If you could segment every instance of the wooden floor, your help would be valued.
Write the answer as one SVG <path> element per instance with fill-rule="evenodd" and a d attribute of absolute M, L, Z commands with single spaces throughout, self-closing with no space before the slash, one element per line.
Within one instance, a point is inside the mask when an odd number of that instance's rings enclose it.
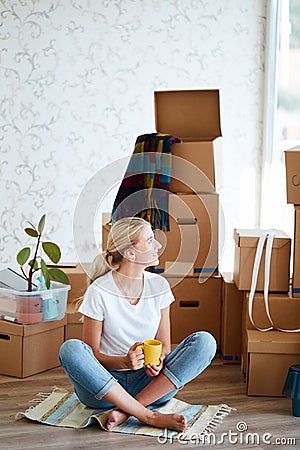
<path fill-rule="evenodd" d="M 245 393 L 246 388 L 241 376 L 239 365 L 224 365 L 217 358 L 210 367 L 195 380 L 178 393 L 177 398 L 192 403 L 210 404 L 225 403 L 236 409 L 224 420 L 215 433 L 215 447 L 222 449 L 268 449 L 272 448 L 293 449 L 300 449 L 300 418 L 291 415 L 291 399 L 270 397 L 247 397 Z M 211 446 L 193 442 L 186 444 L 176 442 L 169 442 L 163 445 L 152 437 L 128 435 L 102 431 L 96 424 L 84 429 L 59 428 L 38 424 L 25 419 L 15 421 L 15 414 L 19 411 L 24 411 L 28 406 L 28 401 L 34 397 L 39 392 L 50 392 L 52 385 L 71 389 L 71 386 L 61 367 L 23 379 L 4 376 L 0 376 L 0 450 L 37 449 L 103 449 L 107 450 L 112 449 L 151 449 L 156 448 L 169 449 L 198 448 Z M 265 433 L 269 433 L 269 440 L 271 445 L 263 442 Z M 238 431 L 237 427 L 247 426 L 247 432 Z M 296 443 L 287 445 L 289 438 L 296 438 Z M 249 433 L 249 443 L 246 442 L 246 433 Z M 223 440 L 221 445 L 222 433 L 227 433 Z"/>

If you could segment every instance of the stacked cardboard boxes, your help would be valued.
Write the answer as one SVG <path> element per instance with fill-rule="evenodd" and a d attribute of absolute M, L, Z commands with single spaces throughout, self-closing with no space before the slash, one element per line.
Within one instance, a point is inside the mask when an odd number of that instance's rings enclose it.
<path fill-rule="evenodd" d="M 221 347 L 221 355 L 224 362 L 238 362 L 242 361 L 242 369 L 245 374 L 247 361 L 247 328 L 242 326 L 244 315 L 242 308 L 244 293 L 251 290 L 252 274 L 257 246 L 261 230 L 255 230 L 235 229 L 233 235 L 235 242 L 235 249 L 233 282 L 229 280 L 228 274 L 224 274 L 223 278 L 222 321 L 221 336 L 222 334 Z M 283 232 L 277 232 L 273 244 L 270 274 L 270 291 L 281 292 L 287 292 L 289 285 L 290 238 Z M 264 272 L 265 248 L 262 254 L 262 259 L 259 270 L 256 290 L 261 291 L 264 287 Z M 235 347 L 233 341 L 230 337 L 231 335 L 235 337 Z M 238 353 L 231 353 L 234 348 Z"/>
<path fill-rule="evenodd" d="M 249 314 L 249 302 L 253 268 L 256 251 L 261 230 L 234 230 L 235 246 L 235 256 L 234 279 L 237 288 L 244 292 L 242 318 L 242 370 L 246 378 L 248 395 L 281 396 L 284 382 L 290 365 L 294 363 L 299 357 L 300 333 L 286 332 L 300 328 L 300 303 L 289 294 L 289 278 L 291 239 L 283 232 L 277 231 L 273 242 L 272 255 L 270 265 L 270 279 L 267 305 L 263 292 L 264 286 L 264 274 L 266 246 L 264 246 L 258 274 L 256 289 L 251 308 L 252 314 L 252 321 Z M 266 311 L 269 310 L 269 317 Z"/>
<path fill-rule="evenodd" d="M 251 330 L 256 330 L 255 338 L 257 343 L 255 349 L 259 351 L 259 341 L 264 349 L 267 341 L 273 342 L 273 336 L 275 336 L 274 342 L 271 353 L 275 354 L 277 338 L 275 333 L 279 333 L 281 342 L 285 342 L 289 334 L 295 334 L 295 339 L 300 338 L 300 333 L 289 333 L 273 331 L 263 332 L 256 329 L 257 326 L 260 330 L 267 329 L 272 327 L 267 315 L 263 293 L 259 292 L 256 293 L 253 300 L 252 317 L 255 327 L 250 319 L 248 310 L 249 292 L 245 292 L 243 302 L 242 325 L 242 368 L 248 384 L 251 379 L 251 392 L 254 392 L 254 386 L 259 384 L 259 380 L 256 376 L 256 371 L 249 372 L 249 361 L 251 357 L 248 338 Z M 288 293 L 269 293 L 268 299 L 269 301 L 269 312 L 274 325 L 277 329 L 288 330 L 294 330 L 299 328 L 300 314 L 300 302 Z M 279 374 L 276 373 L 272 366 L 269 366 L 273 373 L 273 380 L 277 379 L 277 386 L 283 384 Z M 283 371 L 287 374 L 288 366 L 285 366 L 285 359 L 278 355 L 278 365 L 280 362 L 280 358 L 283 366 Z M 273 391 L 273 395 L 281 395 L 281 390 Z M 286 351 L 290 353 L 288 340 L 286 346 Z M 253 395 L 270 395 L 269 394 L 255 394 Z M 262 392 L 260 387 L 259 392 Z"/>
<path fill-rule="evenodd" d="M 185 90 L 183 91 L 158 91 L 154 93 L 156 132 L 164 134 L 169 134 L 181 138 L 182 143 L 172 145 L 171 179 L 168 211 L 171 230 L 164 232 L 159 230 L 155 236 L 162 246 L 159 257 L 159 265 L 152 270 L 163 274 L 171 285 L 176 300 L 171 307 L 171 326 L 172 344 L 177 343 L 194 331 L 205 330 L 212 332 L 220 347 L 221 291 L 221 279 L 218 275 L 218 246 L 219 198 L 217 191 L 221 186 L 221 138 L 219 90 Z M 105 213 L 102 228 L 102 248 L 106 247 L 107 235 L 111 227 Z M 199 282 L 198 276 L 205 277 L 205 282 Z"/>
<path fill-rule="evenodd" d="M 234 280 L 237 287 L 244 291 L 242 318 L 242 369 L 247 381 L 247 395 L 281 396 L 284 383 L 290 365 L 299 363 L 300 357 L 300 333 L 291 331 L 300 329 L 300 302 L 297 298 L 300 282 L 299 260 L 300 240 L 300 148 L 285 152 L 287 189 L 287 197 L 288 203 L 293 203 L 295 210 L 295 228 L 293 250 L 293 266 L 292 291 L 289 291 L 290 252 L 291 240 L 285 233 L 277 232 L 273 245 L 270 269 L 270 278 L 268 298 L 269 318 L 268 315 L 264 296 L 262 292 L 264 287 L 264 277 L 265 247 L 260 266 L 256 290 L 252 305 L 252 321 L 249 315 L 249 299 L 254 261 L 258 240 L 259 230 L 235 230 L 234 234 L 235 244 L 235 257 Z M 270 328 L 271 331 L 262 331 Z"/>
<path fill-rule="evenodd" d="M 165 233 L 164 239 L 160 240 L 161 233 L 156 237 L 164 247 L 159 259 L 159 265 L 155 269 L 163 273 L 173 290 L 175 301 L 171 306 L 171 335 L 172 343 L 176 344 L 194 331 L 207 330 L 216 338 L 219 350 L 221 343 L 221 292 L 222 280 L 218 275 L 218 245 L 219 199 L 217 192 L 222 186 L 221 165 L 221 138 L 219 90 L 199 90 L 197 91 L 162 91 L 154 93 L 156 132 L 179 136 L 183 142 L 172 146 L 172 165 L 169 204 L 170 231 Z"/>
<path fill-rule="evenodd" d="M 162 245 L 159 265 L 154 269 L 159 272 L 164 272 L 166 276 L 175 272 L 180 275 L 177 269 L 179 263 L 187 263 L 196 275 L 201 275 L 217 273 L 218 263 L 218 220 L 219 198 L 217 191 L 221 186 L 222 182 L 221 171 L 221 135 L 219 90 L 186 90 L 184 91 L 155 91 L 154 96 L 156 129 L 158 133 L 175 135 L 182 139 L 182 143 L 172 144 L 172 161 L 169 206 L 170 228 L 164 235 L 158 232 L 157 239 Z"/>

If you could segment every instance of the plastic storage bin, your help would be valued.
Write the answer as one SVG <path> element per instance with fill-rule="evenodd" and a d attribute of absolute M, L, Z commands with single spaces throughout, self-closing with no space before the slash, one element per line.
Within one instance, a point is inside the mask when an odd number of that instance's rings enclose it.
<path fill-rule="evenodd" d="M 38 290 L 30 292 L 24 291 L 18 291 L 4 288 L 0 288 L 0 315 L 2 319 L 9 320 L 16 323 L 25 324 L 37 323 L 43 321 L 59 320 L 63 318 L 66 312 L 68 292 L 70 290 L 70 286 L 55 282 L 51 282 L 51 288 L 48 290 Z"/>

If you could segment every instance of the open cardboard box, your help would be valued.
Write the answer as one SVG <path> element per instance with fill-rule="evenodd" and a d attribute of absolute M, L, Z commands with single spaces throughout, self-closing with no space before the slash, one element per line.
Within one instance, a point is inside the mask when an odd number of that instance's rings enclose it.
<path fill-rule="evenodd" d="M 174 135 L 182 139 L 183 143 L 176 143 L 172 145 L 172 162 L 170 191 L 181 193 L 214 192 L 222 187 L 221 135 L 219 90 L 176 90 L 174 91 L 156 91 L 154 95 L 156 131 L 160 133 Z"/>
<path fill-rule="evenodd" d="M 276 331 L 262 332 L 255 330 L 247 330 L 247 337 L 248 368 L 247 381 L 247 394 L 257 396 L 282 396 L 282 392 L 288 371 L 290 366 L 295 364 L 299 364 L 300 358 L 300 333 L 287 333 Z"/>
<path fill-rule="evenodd" d="M 234 229 L 235 248 L 234 263 L 234 281 L 238 289 L 247 291 L 251 289 L 252 275 L 255 257 L 260 234 L 262 230 L 256 229 Z M 270 272 L 269 291 L 274 292 L 288 292 L 289 287 L 291 239 L 282 231 L 277 231 L 274 239 L 273 244 L 270 268 Z M 263 291 L 264 287 L 265 245 L 261 260 L 259 270 L 256 289 L 258 291 Z"/>
<path fill-rule="evenodd" d="M 221 344 L 220 355 L 224 363 L 240 363 L 242 350 L 242 313 L 244 292 L 238 290 L 233 281 L 233 274 L 229 273 L 222 273 L 222 303 L 221 326 Z"/>
<path fill-rule="evenodd" d="M 221 310 L 221 292 L 222 280 L 220 276 L 211 277 L 203 283 L 199 283 L 199 279 L 195 277 L 185 277 L 184 279 L 176 277 L 169 277 L 164 275 L 171 287 L 176 301 L 172 303 L 170 309 L 171 331 L 171 338 L 172 344 L 178 344 L 185 338 L 192 333 L 198 331 L 208 331 L 215 337 L 219 350 L 220 346 L 220 332 Z"/>
<path fill-rule="evenodd" d="M 286 178 L 287 203 L 290 203 L 296 205 L 300 205 L 300 146 L 299 146 L 292 149 L 285 151 Z"/>
<path fill-rule="evenodd" d="M 60 366 L 58 356 L 60 347 L 64 341 L 64 327 L 66 323 L 66 315 L 62 320 L 43 322 L 36 324 L 25 325 L 13 323 L 4 320 L 0 320 L 0 374 L 23 378 Z"/>
<path fill-rule="evenodd" d="M 300 206 L 295 206 L 295 211 L 294 232 L 293 255 L 293 264 L 292 285 L 292 293 L 293 297 L 300 297 Z"/>

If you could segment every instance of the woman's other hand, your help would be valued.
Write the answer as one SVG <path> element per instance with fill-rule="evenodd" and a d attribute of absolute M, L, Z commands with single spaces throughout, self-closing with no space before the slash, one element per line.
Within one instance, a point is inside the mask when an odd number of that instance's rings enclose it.
<path fill-rule="evenodd" d="M 137 370 L 143 367 L 144 363 L 144 356 L 142 348 L 137 346 L 143 345 L 143 342 L 137 342 L 131 346 L 129 350 L 127 355 L 128 361 L 128 368 L 132 370 Z"/>
<path fill-rule="evenodd" d="M 163 353 L 160 358 L 160 364 L 157 366 L 153 364 L 150 364 L 146 366 L 145 367 L 146 372 L 148 376 L 153 376 L 151 377 L 158 376 L 161 371 L 163 367 L 163 360 L 165 359 L 165 355 Z"/>

